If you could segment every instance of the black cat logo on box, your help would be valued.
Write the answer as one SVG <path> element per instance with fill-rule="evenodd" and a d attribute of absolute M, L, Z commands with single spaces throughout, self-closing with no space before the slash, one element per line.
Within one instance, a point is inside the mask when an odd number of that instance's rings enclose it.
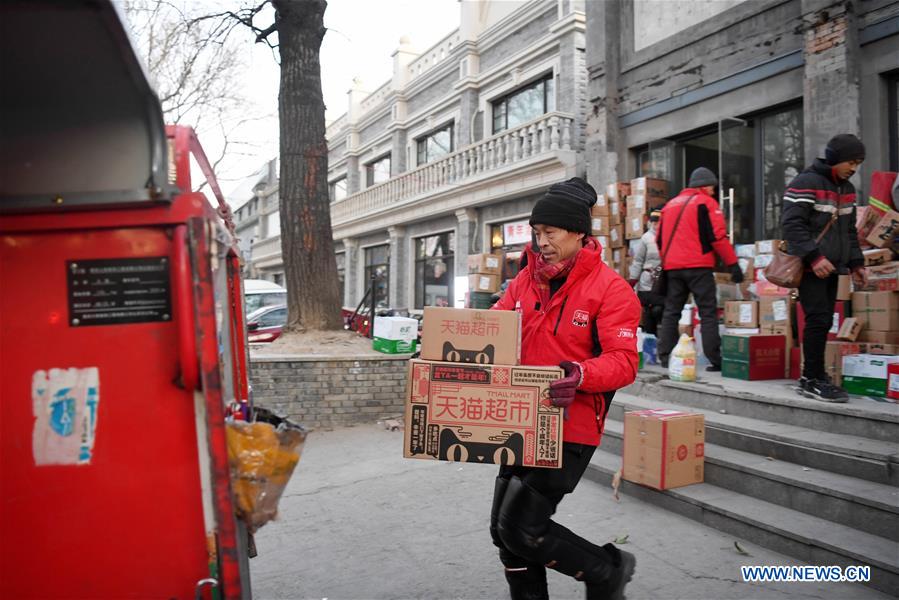
<path fill-rule="evenodd" d="M 521 434 L 509 431 L 503 431 L 496 435 L 490 436 L 489 441 L 479 442 L 461 438 L 470 438 L 472 434 L 459 427 L 444 427 L 440 433 L 438 459 L 459 462 L 476 462 L 492 464 L 509 465 L 519 464 L 523 455 L 524 439 Z"/>
<path fill-rule="evenodd" d="M 445 340 L 443 348 L 442 360 L 449 362 L 481 364 L 492 364 L 494 360 L 494 346 L 490 344 L 486 346 L 481 350 L 472 350 L 456 349 L 451 342 Z"/>

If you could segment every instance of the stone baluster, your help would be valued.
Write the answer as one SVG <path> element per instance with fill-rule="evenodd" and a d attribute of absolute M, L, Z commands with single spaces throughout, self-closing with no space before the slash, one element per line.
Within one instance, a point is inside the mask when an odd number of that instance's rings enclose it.
<path fill-rule="evenodd" d="M 538 124 L 538 128 L 540 141 L 540 152 L 543 153 L 547 152 L 549 149 L 549 138 L 548 123 L 546 119 L 542 119 Z"/>
<path fill-rule="evenodd" d="M 571 150 L 571 128 L 572 120 L 565 118 L 562 123 L 562 150 Z"/>
<path fill-rule="evenodd" d="M 528 128 L 524 127 L 518 131 L 522 141 L 522 159 L 527 159 L 530 155 L 530 140 L 528 134 Z"/>
<path fill-rule="evenodd" d="M 550 150 L 559 150 L 559 116 L 553 116 L 550 120 Z"/>

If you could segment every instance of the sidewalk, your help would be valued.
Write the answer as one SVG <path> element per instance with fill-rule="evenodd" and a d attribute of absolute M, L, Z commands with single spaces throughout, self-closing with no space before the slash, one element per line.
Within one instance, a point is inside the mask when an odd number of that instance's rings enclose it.
<path fill-rule="evenodd" d="M 374 425 L 313 432 L 291 483 L 280 503 L 281 519 L 265 526 L 256 536 L 259 556 L 251 560 L 253 592 L 257 599 L 292 598 L 366 599 L 499 599 L 508 597 L 502 570 L 487 530 L 495 467 L 402 459 L 402 431 L 391 432 Z M 740 565 L 796 565 L 798 561 L 753 545 L 654 506 L 626 496 L 616 503 L 609 489 L 584 479 L 577 490 L 562 502 L 555 519 L 598 544 L 627 535 L 626 549 L 638 556 L 637 573 L 627 589 L 629 600 L 665 599 L 879 599 L 888 597 L 860 584 L 803 583 L 749 584 L 741 582 Z M 583 598 L 583 585 L 550 570 L 549 586 L 552 599 Z M 733 546 L 736 540 L 751 556 L 741 556 Z"/>

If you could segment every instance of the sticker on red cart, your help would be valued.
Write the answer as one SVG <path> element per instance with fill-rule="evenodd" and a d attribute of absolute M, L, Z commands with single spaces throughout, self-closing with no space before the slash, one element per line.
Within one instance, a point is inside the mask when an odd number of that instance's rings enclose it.
<path fill-rule="evenodd" d="M 99 376 L 97 367 L 41 370 L 34 372 L 32 380 L 32 405 L 35 419 L 32 442 L 35 465 L 75 465 L 90 464 L 96 433 L 99 397 Z"/>

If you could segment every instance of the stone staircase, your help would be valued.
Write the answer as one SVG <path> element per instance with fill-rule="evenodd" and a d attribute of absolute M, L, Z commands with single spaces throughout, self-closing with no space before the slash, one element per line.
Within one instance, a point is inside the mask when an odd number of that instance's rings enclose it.
<path fill-rule="evenodd" d="M 622 482 L 621 492 L 648 501 L 740 538 L 794 557 L 813 565 L 867 565 L 871 567 L 870 587 L 899 596 L 899 405 L 854 397 L 848 404 L 830 404 L 801 397 L 791 389 L 795 382 L 747 382 L 704 373 L 697 384 L 667 381 L 660 369 L 650 367 L 640 373 L 637 382 L 616 395 L 610 411 L 600 449 L 596 453 L 586 476 L 595 481 L 608 484 L 621 465 L 623 415 L 626 411 L 659 408 L 699 412 L 706 416 L 705 483 L 661 492 L 628 482 Z"/>

